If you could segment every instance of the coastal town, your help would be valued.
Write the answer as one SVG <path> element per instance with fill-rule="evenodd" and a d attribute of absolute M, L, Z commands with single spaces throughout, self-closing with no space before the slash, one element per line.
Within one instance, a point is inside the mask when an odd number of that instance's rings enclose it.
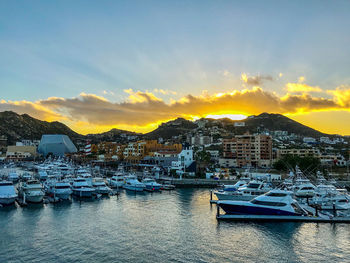
<path fill-rule="evenodd" d="M 326 176 L 342 180 L 347 180 L 349 175 L 349 138 L 338 135 L 321 136 L 317 137 L 305 136 L 283 130 L 270 130 L 262 126 L 257 128 L 255 132 L 245 129 L 245 121 L 234 121 L 206 119 L 202 119 L 192 122 L 181 119 L 176 120 L 161 124 L 160 128 L 167 131 L 166 138 L 150 139 L 144 139 L 145 135 L 120 131 L 113 139 L 100 136 L 75 140 L 74 142 L 64 134 L 52 136 L 44 135 L 40 138 L 33 140 L 26 138 L 9 145 L 6 136 L 0 136 L 1 161 L 6 162 L 13 162 L 42 160 L 50 156 L 55 157 L 66 157 L 78 163 L 99 165 L 106 167 L 116 168 L 120 164 L 138 167 L 157 167 L 164 175 L 189 178 L 226 179 L 236 175 L 237 171 L 243 171 L 247 169 L 257 170 L 271 173 L 271 171 L 287 174 L 292 167 L 280 167 L 276 165 L 288 157 L 294 157 L 303 159 L 312 158 L 317 164 L 317 169 L 324 171 Z M 168 135 L 185 125 L 192 126 L 180 134 L 173 136 Z M 57 152 L 53 144 L 62 145 Z M 53 150 L 51 151 L 47 146 L 49 140 Z M 254 118 L 263 118 L 262 115 Z"/>
<path fill-rule="evenodd" d="M 180 263 L 265 262 L 309 263 L 350 262 L 349 236 L 350 216 L 350 0 L 329 1 L 189 0 L 68 1 L 62 0 L 1 0 L 0 8 L 0 263 L 46 262 L 63 263 L 97 262 L 112 263 L 139 263 L 176 262 Z"/>

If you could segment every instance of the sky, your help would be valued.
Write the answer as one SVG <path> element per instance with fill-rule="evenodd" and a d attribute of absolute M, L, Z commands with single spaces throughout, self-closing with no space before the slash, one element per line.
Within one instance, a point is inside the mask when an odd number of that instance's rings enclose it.
<path fill-rule="evenodd" d="M 155 129 L 160 123 L 179 117 L 194 119 L 209 116 L 230 116 L 237 119 L 266 112 L 283 114 L 297 121 L 326 133 L 350 135 L 350 2 L 346 1 L 197 1 L 122 1 L 64 1 L 26 1 L 0 1 L 0 111 L 11 110 L 21 114 L 26 113 L 42 120 L 63 122 L 76 131 L 84 134 L 107 131 L 114 128 L 145 132 Z"/>

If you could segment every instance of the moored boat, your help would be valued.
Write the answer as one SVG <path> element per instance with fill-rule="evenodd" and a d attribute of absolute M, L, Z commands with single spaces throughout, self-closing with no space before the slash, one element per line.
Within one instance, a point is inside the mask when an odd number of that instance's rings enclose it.
<path fill-rule="evenodd" d="M 105 195 L 107 195 L 111 193 L 111 189 L 107 186 L 103 178 L 94 178 L 93 183 L 92 181 L 92 186 L 95 190 L 95 193 Z"/>
<path fill-rule="evenodd" d="M 144 178 L 142 182 L 145 186 L 144 190 L 152 192 L 155 191 L 160 191 L 162 185 L 158 183 L 152 178 Z"/>
<path fill-rule="evenodd" d="M 125 184 L 123 186 L 124 189 L 134 191 L 144 191 L 145 187 L 145 184 L 138 181 L 136 177 L 134 176 L 129 176 L 125 178 Z"/>
<path fill-rule="evenodd" d="M 41 203 L 43 200 L 44 196 L 43 187 L 39 181 L 37 180 L 29 180 L 26 182 L 22 182 L 22 183 L 19 188 L 19 196 L 23 198 L 25 202 L 37 203 Z"/>
<path fill-rule="evenodd" d="M 10 205 L 14 204 L 15 200 L 17 197 L 17 196 L 14 185 L 13 184 L 11 181 L 0 181 L 0 204 L 3 205 Z"/>
<path fill-rule="evenodd" d="M 233 201 L 229 200 L 219 201 L 217 203 L 227 214 L 246 215 L 261 215 L 284 216 L 298 216 L 302 215 L 306 213 L 292 197 L 292 192 L 289 191 L 276 189 L 277 190 L 272 190 L 265 194 L 257 197 L 250 201 Z"/>
<path fill-rule="evenodd" d="M 79 177 L 79 178 L 74 179 L 72 187 L 73 195 L 77 196 L 78 197 L 92 197 L 95 191 L 95 189 L 91 187 L 88 183 L 85 178 L 83 178 Z"/>

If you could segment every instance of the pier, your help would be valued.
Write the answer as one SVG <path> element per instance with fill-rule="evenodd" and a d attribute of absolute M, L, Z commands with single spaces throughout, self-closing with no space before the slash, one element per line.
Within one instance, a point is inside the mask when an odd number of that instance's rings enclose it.
<path fill-rule="evenodd" d="M 256 222 L 289 222 L 322 223 L 343 223 L 350 224 L 350 217 L 348 216 L 345 217 L 337 216 L 336 217 L 319 213 L 319 216 L 283 216 L 261 215 L 256 215 L 222 214 L 220 212 L 220 208 L 217 204 L 217 212 L 216 216 L 217 220 L 228 221 Z"/>

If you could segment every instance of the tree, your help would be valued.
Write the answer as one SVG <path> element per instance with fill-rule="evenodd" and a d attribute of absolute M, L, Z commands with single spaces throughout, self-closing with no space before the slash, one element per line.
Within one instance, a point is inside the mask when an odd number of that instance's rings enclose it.
<path fill-rule="evenodd" d="M 211 154 L 208 152 L 204 150 L 202 151 L 198 151 L 195 156 L 195 158 L 197 162 L 197 168 L 200 175 L 203 175 L 205 172 L 206 168 L 210 165 L 211 159 Z"/>
<path fill-rule="evenodd" d="M 312 156 L 308 156 L 304 157 L 289 155 L 285 155 L 279 160 L 273 164 L 274 169 L 281 171 L 287 171 L 294 168 L 298 165 L 302 171 L 315 171 L 320 165 L 320 161 L 319 159 Z"/>

